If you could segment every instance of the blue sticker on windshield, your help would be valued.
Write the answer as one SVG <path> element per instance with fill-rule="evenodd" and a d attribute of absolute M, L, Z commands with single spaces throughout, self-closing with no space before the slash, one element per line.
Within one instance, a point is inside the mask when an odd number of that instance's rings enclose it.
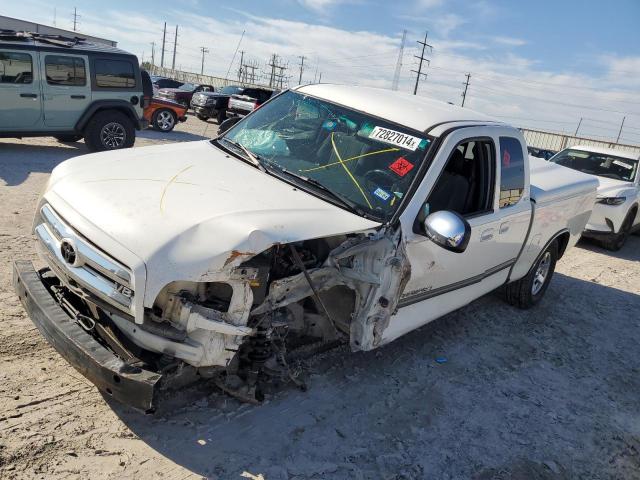
<path fill-rule="evenodd" d="M 388 201 L 391 196 L 392 195 L 381 188 L 379 187 L 373 191 L 374 196 L 375 195 L 384 201 Z"/>

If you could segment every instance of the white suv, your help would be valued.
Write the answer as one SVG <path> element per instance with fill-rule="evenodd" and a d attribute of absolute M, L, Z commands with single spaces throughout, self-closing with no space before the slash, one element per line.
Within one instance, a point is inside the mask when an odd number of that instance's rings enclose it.
<path fill-rule="evenodd" d="M 597 201 L 583 235 L 601 240 L 604 247 L 613 251 L 618 251 L 623 246 L 631 232 L 640 229 L 639 188 L 640 175 L 638 174 L 639 164 L 639 154 L 620 150 L 590 146 L 573 146 L 560 152 L 550 159 L 550 161 L 582 172 L 596 176 L 599 182 Z"/>

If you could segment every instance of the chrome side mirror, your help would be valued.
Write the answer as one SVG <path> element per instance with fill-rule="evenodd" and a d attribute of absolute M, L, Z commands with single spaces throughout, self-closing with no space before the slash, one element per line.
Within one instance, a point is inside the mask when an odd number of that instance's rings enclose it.
<path fill-rule="evenodd" d="M 424 230 L 427 237 L 437 245 L 447 250 L 458 253 L 464 252 L 468 245 L 471 235 L 471 228 L 469 224 L 463 217 L 456 213 L 451 211 L 438 211 L 429 215 L 424 221 Z"/>

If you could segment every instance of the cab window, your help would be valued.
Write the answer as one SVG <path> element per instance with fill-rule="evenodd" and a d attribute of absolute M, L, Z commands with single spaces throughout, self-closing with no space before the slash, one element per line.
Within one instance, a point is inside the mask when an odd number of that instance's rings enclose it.
<path fill-rule="evenodd" d="M 77 57 L 50 55 L 45 56 L 45 72 L 48 85 L 71 86 L 82 86 L 86 85 L 86 73 L 84 59 Z"/>
<path fill-rule="evenodd" d="M 505 208 L 518 203 L 523 194 L 525 185 L 524 162 L 522 143 L 517 139 L 512 137 L 500 137 L 500 160 L 501 170 L 500 193 L 499 208 Z"/>
<path fill-rule="evenodd" d="M 33 72 L 31 55 L 22 53 L 8 52 L 0 51 L 0 83 L 19 84 L 30 84 L 33 80 Z"/>

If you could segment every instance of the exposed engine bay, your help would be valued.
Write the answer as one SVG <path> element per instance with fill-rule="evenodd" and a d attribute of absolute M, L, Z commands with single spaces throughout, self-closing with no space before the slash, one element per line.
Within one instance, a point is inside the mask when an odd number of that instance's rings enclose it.
<path fill-rule="evenodd" d="M 218 386 L 226 392 L 249 402 L 261 401 L 269 384 L 290 382 L 301 388 L 305 386 L 291 362 L 348 341 L 353 350 L 371 350 L 379 345 L 382 333 L 396 309 L 400 294 L 410 275 L 410 268 L 399 232 L 390 230 L 325 238 L 274 246 L 243 261 L 249 255 L 233 252 L 222 271 L 208 274 L 209 282 L 172 282 L 161 291 L 152 308 L 145 309 L 144 323 L 138 324 L 72 295 L 65 294 L 66 287 L 54 287 L 62 306 L 84 327 L 132 365 L 141 362 L 157 371 L 173 372 L 190 369 L 201 377 L 214 378 Z"/>

